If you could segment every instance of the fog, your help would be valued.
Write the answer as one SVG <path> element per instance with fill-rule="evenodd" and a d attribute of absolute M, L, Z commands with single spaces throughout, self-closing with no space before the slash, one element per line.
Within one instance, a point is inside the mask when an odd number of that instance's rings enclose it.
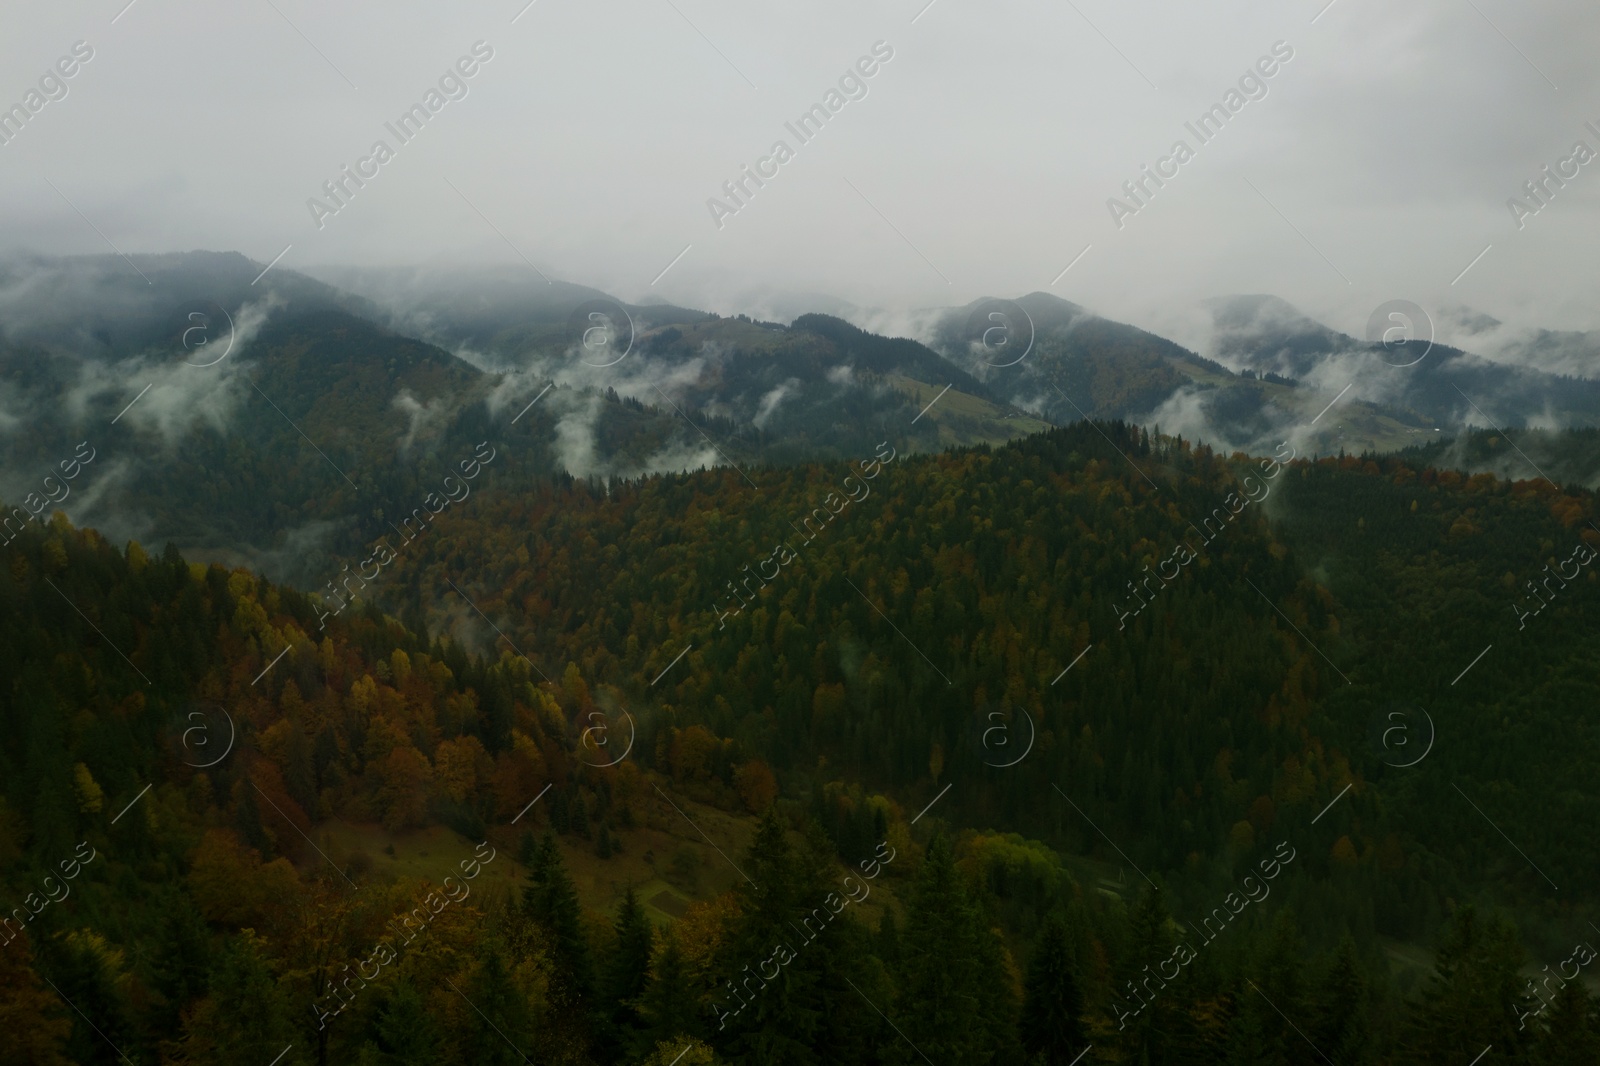
<path fill-rule="evenodd" d="M 1211 295 L 1269 291 L 1340 330 L 1358 335 L 1372 307 L 1393 298 L 1487 313 L 1516 330 L 1600 328 L 1589 295 L 1599 178 L 1584 164 L 1533 215 L 1516 218 L 1506 203 L 1583 141 L 1600 150 L 1600 103 L 1590 51 L 1600 19 L 1592 4 L 1309 2 L 977 5 L 955 0 L 817 4 L 786 11 L 702 0 L 320 5 L 294 0 L 228 5 L 113 0 L 103 4 L 16 7 L 0 45 L 0 106 L 40 104 L 0 150 L 0 244 L 54 254 L 226 249 L 311 274 L 330 266 L 505 264 L 639 299 L 786 318 L 802 309 L 853 306 L 880 316 L 1041 289 L 1161 332 Z M 1109 206 L 1148 165 L 1172 174 L 1130 216 Z M 1232 91 L 1244 105 L 1203 142 L 1186 127 Z M 829 116 L 820 130 L 793 125 L 816 104 Z M 417 103 L 422 130 L 394 125 Z M 1193 158 L 1162 164 L 1182 138 Z"/>

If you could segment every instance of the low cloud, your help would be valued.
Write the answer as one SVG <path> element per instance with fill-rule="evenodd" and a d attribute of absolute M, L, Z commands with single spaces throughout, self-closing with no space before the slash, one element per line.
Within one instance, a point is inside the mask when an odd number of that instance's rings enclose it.
<path fill-rule="evenodd" d="M 791 378 L 767 392 L 760 401 L 752 422 L 759 429 L 764 429 L 783 400 L 800 387 L 799 379 Z"/>
<path fill-rule="evenodd" d="M 406 415 L 408 422 L 406 431 L 398 446 L 398 450 L 402 455 L 407 453 L 420 433 L 431 433 L 442 427 L 454 408 L 452 400 L 446 397 L 437 397 L 425 403 L 418 401 L 407 388 L 402 388 L 392 401 L 392 406 Z"/>
<path fill-rule="evenodd" d="M 233 414 L 248 391 L 251 368 L 244 360 L 249 348 L 273 313 L 287 305 L 274 294 L 245 305 L 233 314 L 232 346 L 227 355 L 213 365 L 192 365 L 217 358 L 208 345 L 188 354 L 193 364 L 170 352 L 149 352 L 113 362 L 85 358 L 78 363 L 76 379 L 64 396 L 64 409 L 71 420 L 80 424 L 89 421 L 90 414 L 118 401 L 134 401 L 121 420 L 130 426 L 159 436 L 168 448 L 175 446 L 200 423 L 226 435 Z M 225 343 L 219 336 L 213 344 Z"/>

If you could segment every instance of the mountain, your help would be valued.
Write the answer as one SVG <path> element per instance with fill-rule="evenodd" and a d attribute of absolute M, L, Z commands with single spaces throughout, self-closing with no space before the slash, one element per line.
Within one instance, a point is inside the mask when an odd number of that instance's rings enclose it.
<path fill-rule="evenodd" d="M 1261 294 L 1207 300 L 1204 309 L 1211 322 L 1206 357 L 1136 326 L 1111 321 L 1047 293 L 1034 293 L 1014 300 L 986 299 L 941 313 L 931 342 L 938 351 L 979 378 L 994 394 L 1059 424 L 1078 418 L 1123 418 L 1210 442 L 1222 448 L 1261 452 L 1289 440 L 1304 453 L 1377 452 L 1432 446 L 1435 433 L 1455 437 L 1472 427 L 1582 427 L 1600 425 L 1600 381 L 1547 373 L 1533 367 L 1528 345 L 1579 352 L 1587 342 L 1581 334 L 1527 341 L 1522 350 L 1502 343 L 1493 359 L 1427 340 L 1427 323 L 1412 323 L 1422 338 L 1382 345 L 1362 341 L 1314 321 L 1281 299 Z M 1458 313 L 1448 321 L 1454 331 L 1491 342 L 1500 325 L 1485 316 Z"/>
<path fill-rule="evenodd" d="M 1600 811 L 1573 789 L 1596 739 L 1568 733 L 1561 755 L 1532 764 L 1495 760 L 1510 740 L 1495 715 L 1513 714 L 1517 751 L 1573 709 L 1596 662 L 1582 637 L 1595 604 L 1579 590 L 1557 596 L 1539 630 L 1524 637 L 1513 608 L 1540 609 L 1523 582 L 1600 538 L 1583 523 L 1595 500 L 1583 490 L 1415 468 L 1400 460 L 1224 461 L 1212 452 L 1116 425 L 1077 425 L 988 449 L 763 470 L 754 489 L 724 469 L 619 486 L 606 493 L 580 484 L 486 499 L 401 562 L 392 586 L 451 630 L 485 648 L 502 633 L 552 678 L 566 660 L 673 720 L 738 739 L 799 787 L 822 768 L 894 794 L 931 798 L 946 775 L 963 783 L 946 813 L 1084 847 L 1088 831 L 1035 798 L 1071 781 L 1086 813 L 1142 864 L 1221 840 L 1255 796 L 1286 832 L 1351 781 L 1360 789 L 1415 791 L 1447 818 L 1450 770 L 1472 764 L 1480 790 L 1524 796 L 1495 818 L 1513 839 L 1533 841 L 1557 882 L 1585 883 L 1592 873 L 1579 842 Z M 1367 732 L 1389 704 L 1432 708 L 1445 758 L 1403 775 Z M 1441 823 L 1421 847 L 1464 880 L 1489 861 L 1523 894 L 1538 888 L 1488 837 L 1452 838 Z M 1000 776 L 982 768 L 998 760 L 969 731 L 988 711 L 1032 717 L 1043 754 Z M 1360 801 L 1358 855 L 1411 831 Z M 1398 898 L 1379 926 L 1400 935 L 1422 913 Z M 475 610 L 447 595 L 461 572 Z M 1451 683 L 1473 665 L 1470 690 Z M 1487 643 L 1499 653 L 1474 663 Z"/>
<path fill-rule="evenodd" d="M 627 304 L 597 290 L 544 280 L 531 272 L 481 271 L 323 271 L 326 277 L 384 306 L 388 325 L 427 338 L 489 371 L 530 370 L 572 387 L 608 390 L 650 406 L 704 412 L 737 425 L 737 447 L 728 447 L 728 461 L 759 457 L 777 462 L 856 454 L 866 442 L 866 428 L 897 418 L 906 399 L 951 386 L 953 402 L 930 409 L 920 448 L 1006 440 L 1046 425 L 990 394 L 984 386 L 914 340 L 878 337 L 814 309 L 786 325 L 659 304 Z"/>
<path fill-rule="evenodd" d="M 1551 330 L 1543 328 L 1514 327 L 1491 316 L 1463 307 L 1451 307 L 1441 311 L 1441 320 L 1459 336 L 1469 340 L 1473 349 L 1498 362 L 1516 365 L 1556 375 L 1589 378 L 1600 376 L 1600 331 Z"/>
<path fill-rule="evenodd" d="M 1433 326 L 1422 320 L 1409 324 L 1412 332 L 1389 348 L 1339 333 L 1309 319 L 1283 301 L 1267 296 L 1241 296 L 1210 301 L 1218 357 L 1231 366 L 1290 377 L 1332 391 L 1353 383 L 1353 397 L 1457 433 L 1467 425 L 1491 428 L 1534 426 L 1552 429 L 1600 424 L 1600 380 L 1540 370 L 1530 352 L 1541 345 L 1549 352 L 1571 342 L 1581 352 L 1585 340 L 1560 340 L 1548 332 L 1518 348 L 1504 349 L 1493 359 L 1428 339 Z M 1498 324 L 1485 316 L 1457 315 L 1454 321 L 1470 339 L 1486 341 Z"/>
<path fill-rule="evenodd" d="M 886 420 L 914 416 L 944 384 L 957 384 L 920 422 L 911 449 L 1001 440 L 1045 428 L 1043 423 L 998 402 L 915 342 L 880 339 L 819 315 L 798 329 L 665 307 L 633 308 L 639 332 L 599 355 L 584 346 L 590 306 L 609 307 L 621 326 L 630 312 L 577 285 L 524 293 L 512 279 L 490 278 L 480 299 L 463 282 L 420 275 L 442 304 L 419 303 L 413 321 L 435 314 L 429 334 L 452 342 L 458 354 L 391 328 L 401 322 L 373 300 L 229 253 L 187 255 L 13 260 L 0 271 L 0 496 L 54 509 L 120 537 L 175 544 L 198 558 L 248 566 L 308 587 L 322 587 L 347 558 L 407 516 L 486 440 L 513 440 L 494 468 L 502 485 L 567 477 L 614 479 L 715 465 L 754 466 L 871 451 Z M 50 489 L 42 480 L 82 444 L 97 456 L 88 479 Z"/>
<path fill-rule="evenodd" d="M 1299 364 L 1289 360 L 1264 367 L 1232 369 L 1144 329 L 1109 320 L 1051 294 L 1035 293 L 1014 300 L 987 299 L 945 311 L 939 318 L 932 343 L 945 357 L 968 369 L 998 395 L 1059 424 L 1081 418 L 1121 418 L 1177 432 L 1229 449 L 1269 451 L 1285 439 L 1312 455 L 1345 450 L 1387 451 L 1414 444 L 1436 426 L 1429 418 L 1393 404 L 1347 397 L 1337 418 L 1318 426 L 1321 412 L 1340 390 L 1324 392 L 1278 372 Z M 1233 325 L 1232 338 L 1249 323 L 1258 351 L 1301 344 L 1299 333 L 1268 333 L 1244 304 L 1224 319 Z M 1306 319 L 1296 328 L 1315 333 Z"/>

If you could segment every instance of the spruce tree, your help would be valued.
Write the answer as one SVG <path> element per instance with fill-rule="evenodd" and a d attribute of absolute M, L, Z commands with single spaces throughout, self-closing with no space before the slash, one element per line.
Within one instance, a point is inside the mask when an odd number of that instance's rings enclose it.
<path fill-rule="evenodd" d="M 1033 1062 L 1046 1066 L 1068 1066 L 1089 1043 L 1081 1017 L 1083 1006 L 1082 994 L 1073 968 L 1066 927 L 1058 916 L 1052 916 L 1046 923 L 1038 939 L 1027 973 L 1024 1003 L 1019 1025 L 1019 1034 L 1022 1046 Z"/>
<path fill-rule="evenodd" d="M 970 897 L 956 869 L 949 844 L 941 836 L 931 843 L 914 887 L 902 938 L 896 1011 L 898 1026 L 907 1039 L 888 1044 L 893 1060 L 909 1064 L 926 1058 L 959 1066 L 992 1062 L 1013 1037 L 1012 995 L 1004 966 L 1003 947 Z M 1003 1018 L 1006 1032 L 996 1031 Z"/>
<path fill-rule="evenodd" d="M 663 1042 L 684 1040 L 704 1034 L 696 997 L 681 949 L 675 936 L 668 934 L 662 949 L 655 958 L 649 982 L 640 1003 L 639 1012 L 643 1028 L 632 1039 L 632 1055 L 641 1057 Z"/>
<path fill-rule="evenodd" d="M 606 961 L 601 988 L 601 1000 L 610 1013 L 613 1049 L 631 1046 L 636 1033 L 643 1026 L 639 1002 L 649 985 L 651 960 L 654 942 L 654 930 L 631 885 L 627 890 L 614 923 L 616 942 L 613 952 Z"/>
<path fill-rule="evenodd" d="M 1490 1045 L 1503 1060 L 1518 1060 L 1532 1039 L 1531 1027 L 1519 1029 L 1519 1011 L 1537 1007 L 1518 975 L 1524 955 L 1514 929 L 1504 919 L 1485 919 L 1471 905 L 1460 907 L 1436 955 L 1435 971 L 1425 992 L 1411 1013 L 1402 1061 L 1420 1066 L 1444 1066 L 1470 1060 Z"/>
<path fill-rule="evenodd" d="M 567 873 L 553 834 L 547 831 L 533 857 L 523 895 L 523 913 L 544 933 L 553 969 L 550 998 L 564 1017 L 587 1031 L 595 1001 L 595 982 L 592 959 L 582 925 L 581 908 L 573 885 Z"/>
<path fill-rule="evenodd" d="M 183 1043 L 183 1061 L 249 1062 L 270 1061 L 296 1039 L 288 1017 L 288 1004 L 268 966 L 263 952 L 264 942 L 248 933 L 227 941 L 209 978 L 209 996 L 188 1020 L 186 1037 Z M 92 1056 L 78 1061 L 100 1061 L 100 1039 L 90 1031 Z M 121 1034 L 107 1028 L 104 1016 L 97 1016 L 97 1026 L 107 1030 L 105 1038 L 121 1043 Z M 284 1061 L 302 1061 L 293 1054 Z"/>
<path fill-rule="evenodd" d="M 531 1015 L 526 998 L 512 981 L 499 947 L 491 944 L 480 955 L 481 961 L 467 987 L 461 990 L 474 1008 L 469 1014 L 465 1061 L 481 1066 L 508 1066 L 525 1063 L 532 1045 Z"/>
<path fill-rule="evenodd" d="M 1339 944 L 1321 977 L 1313 994 L 1312 1021 L 1306 1032 L 1315 1046 L 1341 1066 L 1356 1066 L 1367 1059 L 1371 1043 L 1371 1030 L 1367 1006 L 1369 997 L 1368 984 L 1357 954 L 1354 942 L 1347 933 Z"/>
<path fill-rule="evenodd" d="M 712 997 L 717 1020 L 710 1035 L 718 1050 L 731 1058 L 777 1066 L 812 1066 L 820 1061 L 815 1048 L 822 1015 L 819 1005 L 815 939 L 825 932 L 823 889 L 814 878 L 808 878 L 789 840 L 787 829 L 771 808 L 762 819 L 741 866 L 750 880 L 736 888 L 741 913 L 715 967 L 722 981 Z"/>
<path fill-rule="evenodd" d="M 162 900 L 161 916 L 156 933 L 152 964 L 152 987 L 161 999 L 152 1009 L 153 1023 L 163 1037 L 175 1037 L 180 1030 L 182 1009 L 204 992 L 209 968 L 208 930 L 203 919 L 180 892 L 169 887 L 157 897 Z"/>
<path fill-rule="evenodd" d="M 1174 1030 L 1177 990 L 1169 988 L 1162 974 L 1162 964 L 1172 958 L 1175 946 L 1169 915 L 1159 892 L 1152 886 L 1141 895 L 1129 917 L 1126 954 L 1118 966 L 1119 979 L 1113 989 L 1113 1017 L 1118 1023 L 1116 1041 L 1129 1061 L 1158 1060 L 1163 1057 Z"/>
<path fill-rule="evenodd" d="M 376 1022 L 380 1060 L 385 1066 L 430 1066 L 441 1059 L 443 1051 L 443 1035 L 437 1023 L 429 1012 L 425 1000 L 410 981 L 403 979 L 395 985 Z"/>
<path fill-rule="evenodd" d="M 1238 1013 L 1234 1022 L 1231 1061 L 1246 1066 L 1291 1066 L 1316 1057 L 1321 1048 L 1307 1045 L 1307 1038 L 1301 1034 L 1309 1019 L 1301 970 L 1302 943 L 1291 912 L 1286 908 L 1278 912 L 1263 947 L 1254 956 L 1237 993 Z"/>
<path fill-rule="evenodd" d="M 1600 1022 L 1595 1015 L 1595 1003 L 1584 987 L 1584 980 L 1581 976 L 1568 981 L 1560 987 L 1544 1012 L 1543 1024 L 1536 1038 L 1531 1061 L 1535 1066 L 1592 1066 L 1600 1061 Z"/>

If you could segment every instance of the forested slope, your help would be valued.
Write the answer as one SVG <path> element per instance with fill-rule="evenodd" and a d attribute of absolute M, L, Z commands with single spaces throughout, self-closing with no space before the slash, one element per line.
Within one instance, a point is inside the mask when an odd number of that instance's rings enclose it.
<path fill-rule="evenodd" d="M 1589 616 L 1588 493 L 1355 459 L 1228 458 L 1117 424 L 1078 425 L 1005 446 L 909 458 L 887 441 L 852 464 L 728 470 L 631 482 L 500 484 L 481 476 L 470 500 L 442 511 L 378 584 L 341 609 L 250 575 L 111 544 L 58 520 L 24 527 L 0 566 L 1 880 L 12 906 L 0 949 L 0 997 L 13 1061 L 146 1062 L 595 1062 L 937 1062 L 1084 1061 L 1305 1062 L 1310 1042 L 1334 1063 L 1468 1061 L 1486 1045 L 1529 1062 L 1583 1061 L 1594 1049 L 1581 982 L 1569 981 L 1544 1012 L 1517 970 L 1568 972 L 1593 911 Z M 672 921 L 627 894 L 577 892 L 576 866 L 624 869 L 664 833 L 699 848 L 733 890 L 694 888 Z M 417 876 L 395 874 L 373 853 L 329 844 L 334 821 L 396 844 L 438 822 L 458 830 Z M 1441 945 L 1427 985 L 1387 963 L 1385 936 Z M 467 642 L 418 635 L 376 611 L 384 595 L 395 612 Z M 713 810 L 747 820 L 740 843 L 710 824 Z M 1545 607 L 1522 586 L 1554 560 Z M 509 864 L 518 892 L 492 888 Z M 1438 740 L 1421 752 L 1425 710 Z"/>

